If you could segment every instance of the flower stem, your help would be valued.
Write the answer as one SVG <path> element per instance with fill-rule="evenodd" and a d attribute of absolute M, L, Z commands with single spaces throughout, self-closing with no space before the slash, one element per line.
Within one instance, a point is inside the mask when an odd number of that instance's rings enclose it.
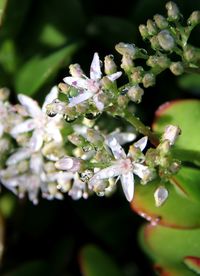
<path fill-rule="evenodd" d="M 129 111 L 126 108 L 123 113 L 118 115 L 122 117 L 127 121 L 133 126 L 134 126 L 137 131 L 142 134 L 148 137 L 151 143 L 155 146 L 156 146 L 160 143 L 158 138 L 156 134 L 151 131 L 149 127 L 145 126 L 140 120 L 140 119 L 135 116 Z"/>

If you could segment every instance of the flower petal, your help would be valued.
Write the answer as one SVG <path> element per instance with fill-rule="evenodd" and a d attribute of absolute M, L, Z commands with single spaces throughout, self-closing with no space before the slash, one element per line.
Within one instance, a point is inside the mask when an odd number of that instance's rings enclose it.
<path fill-rule="evenodd" d="M 30 140 L 29 145 L 32 151 L 35 151 L 33 152 L 40 150 L 43 144 L 44 137 L 43 136 L 44 133 L 43 132 L 41 129 L 36 129 L 33 133 L 33 134 Z"/>
<path fill-rule="evenodd" d="M 4 132 L 4 127 L 0 122 L 0 138 L 1 138 Z"/>
<path fill-rule="evenodd" d="M 20 134 L 23 133 L 29 132 L 30 131 L 34 129 L 35 127 L 35 123 L 33 119 L 29 119 L 17 125 L 12 129 L 11 130 L 10 132 L 13 137 L 15 137 Z"/>
<path fill-rule="evenodd" d="M 98 53 L 95 53 L 93 57 L 93 58 L 90 69 L 90 79 L 94 80 L 96 81 L 101 79 L 102 74 L 101 72 L 100 61 Z"/>
<path fill-rule="evenodd" d="M 148 138 L 147 136 L 146 136 L 142 138 L 135 143 L 134 144 L 135 147 L 141 149 L 139 150 L 143 151 L 147 144 Z"/>
<path fill-rule="evenodd" d="M 83 78 L 73 77 L 66 77 L 62 80 L 64 80 L 64 82 L 71 86 L 72 86 L 78 89 L 87 89 L 88 87 L 88 80 Z"/>
<path fill-rule="evenodd" d="M 42 111 L 45 112 L 46 112 L 46 105 L 47 105 L 53 102 L 53 100 L 57 99 L 58 97 L 58 90 L 57 86 L 54 86 L 50 91 L 45 98 L 42 108 Z"/>
<path fill-rule="evenodd" d="M 129 132 L 125 132 L 115 131 L 111 133 L 111 135 L 110 133 L 106 139 L 115 138 L 120 145 L 124 145 L 125 144 L 133 141 L 134 139 L 135 141 L 136 135 L 136 134 Z"/>
<path fill-rule="evenodd" d="M 127 200 L 130 202 L 132 201 L 134 193 L 134 177 L 132 172 L 129 172 L 129 173 L 121 175 L 120 179 L 121 181 L 122 187 Z"/>
<path fill-rule="evenodd" d="M 146 166 L 138 163 L 134 163 L 133 169 L 133 173 L 140 177 L 142 179 L 147 177 L 147 175 L 151 174 L 151 172 L 149 168 L 149 167 Z"/>
<path fill-rule="evenodd" d="M 12 165 L 16 164 L 20 161 L 24 160 L 30 157 L 31 153 L 30 149 L 26 148 L 21 148 L 23 149 L 20 149 L 9 157 L 6 162 L 6 165 Z"/>
<path fill-rule="evenodd" d="M 111 149 L 113 154 L 116 160 L 117 159 L 126 158 L 126 154 L 123 148 L 121 147 L 116 138 L 110 137 L 112 138 L 108 138 L 106 142 L 107 142 L 107 144 L 110 148 Z"/>
<path fill-rule="evenodd" d="M 21 94 L 19 94 L 18 97 L 19 102 L 25 107 L 30 116 L 34 118 L 37 117 L 41 116 L 42 111 L 41 110 L 41 109 L 36 101 L 29 97 L 25 95 Z"/>
<path fill-rule="evenodd" d="M 86 92 L 86 91 L 77 96 L 70 99 L 70 103 L 67 105 L 70 107 L 76 106 L 76 105 L 85 101 L 92 97 L 94 95 L 90 92 Z"/>
<path fill-rule="evenodd" d="M 102 112 L 104 108 L 104 103 L 99 100 L 98 95 L 99 94 L 97 94 L 93 96 L 93 100 L 98 110 Z"/>
<path fill-rule="evenodd" d="M 31 156 L 30 163 L 30 167 L 33 173 L 39 175 L 41 174 L 43 167 L 43 159 L 41 154 L 34 154 Z"/>
<path fill-rule="evenodd" d="M 122 75 L 122 72 L 118 71 L 120 72 L 113 73 L 115 74 L 108 75 L 106 76 L 109 80 L 113 82 L 117 79 Z"/>

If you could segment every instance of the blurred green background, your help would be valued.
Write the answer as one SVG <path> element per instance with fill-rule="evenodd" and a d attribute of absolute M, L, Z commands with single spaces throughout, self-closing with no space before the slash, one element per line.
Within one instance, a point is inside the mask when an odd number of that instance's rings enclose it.
<path fill-rule="evenodd" d="M 0 199 L 0 209 L 3 219 L 1 223 L 5 228 L 5 248 L 0 271 L 0 275 L 7 276 L 27 276 L 31 275 L 74 276 L 78 275 L 91 276 L 127 276 L 154 275 L 148 260 L 139 247 L 137 235 L 139 228 L 145 221 L 132 212 L 119 187 L 117 192 L 110 198 L 94 197 L 76 202 L 67 197 L 62 202 L 56 201 L 48 202 L 42 199 L 38 206 L 34 206 L 26 200 L 19 200 L 2 188 Z M 10 88 L 12 93 L 12 100 L 16 101 L 16 93 L 24 93 L 42 101 L 52 86 L 60 82 L 68 73 L 68 65 L 73 62 L 80 63 L 87 73 L 94 52 L 98 51 L 102 59 L 105 54 L 114 54 L 116 62 L 120 63 L 120 56 L 114 51 L 114 45 L 120 41 L 134 43 L 139 46 L 149 49 L 149 45 L 145 45 L 139 34 L 138 25 L 144 23 L 156 13 L 165 14 L 165 0 L 114 1 L 70 0 L 0 0 L 0 80 L 1 86 L 6 86 Z M 193 75 L 176 78 L 166 71 L 158 77 L 155 88 L 146 90 L 144 101 L 138 112 L 146 123 L 150 124 L 154 116 L 154 112 L 159 105 L 167 100 L 178 98 L 198 98 L 200 91 L 200 81 L 198 76 Z M 193 10 L 200 9 L 200 1 L 193 0 L 175 1 L 180 7 L 183 14 L 187 18 Z M 199 29 L 195 29 L 190 42 L 199 47 Z"/>

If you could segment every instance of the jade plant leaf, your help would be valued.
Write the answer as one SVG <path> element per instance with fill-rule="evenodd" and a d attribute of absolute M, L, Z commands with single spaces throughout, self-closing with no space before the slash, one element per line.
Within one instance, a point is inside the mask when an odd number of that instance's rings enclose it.
<path fill-rule="evenodd" d="M 158 264 L 157 268 L 164 272 L 168 270 L 172 272 L 166 275 L 181 275 L 180 272 L 181 270 L 183 276 L 196 275 L 193 271 L 198 272 L 197 268 L 199 264 L 198 262 L 193 260 L 198 260 L 200 256 L 200 229 L 190 230 L 186 230 L 176 229 L 160 226 L 147 225 L 143 227 L 140 233 L 140 242 L 144 250 L 155 263 Z M 179 272 L 179 274 L 176 274 L 175 271 Z M 164 275 L 164 273 L 160 275 Z"/>
<path fill-rule="evenodd" d="M 200 198 L 199 183 L 200 179 L 199 171 L 195 169 L 187 168 L 183 167 L 177 175 L 173 177 L 171 182 L 162 183 L 158 180 L 154 180 L 146 185 L 136 184 L 134 198 L 131 204 L 133 210 L 137 212 L 137 213 L 153 223 L 157 223 L 163 225 L 171 227 L 180 228 L 194 228 L 200 226 Z M 160 184 L 164 185 L 168 189 L 169 195 L 167 199 L 163 205 L 159 207 L 156 207 L 154 197 L 154 193 L 157 188 Z"/>
<path fill-rule="evenodd" d="M 59 68 L 64 65 L 66 66 L 68 65 L 73 54 L 76 50 L 78 46 L 76 43 L 67 46 L 57 51 L 46 57 L 42 58 L 38 56 L 34 57 L 27 62 L 21 69 L 16 76 L 15 81 L 15 88 L 18 93 L 23 93 L 30 96 L 35 94 L 47 81 L 54 76 Z"/>
<path fill-rule="evenodd" d="M 112 259 L 109 255 L 96 246 L 94 245 L 87 245 L 81 250 L 80 257 L 80 262 L 82 274 L 84 276 L 99 276 L 106 275 L 119 276 L 123 276 L 123 274 L 120 270 L 117 265 Z"/>
<path fill-rule="evenodd" d="M 0 0 L 0 28 L 3 22 L 5 11 L 6 6 L 7 2 L 7 0 Z"/>
<path fill-rule="evenodd" d="M 184 75 L 179 77 L 178 79 L 178 83 L 181 88 L 188 91 L 193 92 L 191 93 L 195 94 L 199 95 L 200 93 L 200 81 L 199 74 L 186 74 Z"/>

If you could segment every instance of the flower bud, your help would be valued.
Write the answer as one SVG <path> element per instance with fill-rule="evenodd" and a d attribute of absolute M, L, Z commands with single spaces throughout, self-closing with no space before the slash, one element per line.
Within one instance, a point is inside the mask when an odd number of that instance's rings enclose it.
<path fill-rule="evenodd" d="M 55 163 L 55 167 L 59 170 L 65 170 L 71 172 L 80 172 L 81 168 L 82 170 L 83 161 L 81 159 L 73 157 L 67 156 L 65 157 L 64 157 Z"/>
<path fill-rule="evenodd" d="M 181 162 L 178 160 L 174 161 L 173 161 L 169 167 L 169 171 L 173 174 L 177 173 L 181 167 Z"/>
<path fill-rule="evenodd" d="M 9 89 L 5 87 L 1 87 L 3 88 L 0 88 L 0 101 L 4 101 L 8 100 L 10 93 Z"/>
<path fill-rule="evenodd" d="M 167 2 L 165 7 L 166 7 L 169 20 L 172 21 L 177 21 L 180 17 L 180 12 L 178 7 L 174 2 L 170 1 L 168 2 Z"/>
<path fill-rule="evenodd" d="M 150 41 L 152 49 L 156 50 L 160 49 L 160 45 L 158 39 L 159 38 L 155 35 L 156 36 L 151 37 Z"/>
<path fill-rule="evenodd" d="M 197 11 L 193 11 L 189 18 L 188 19 L 188 25 L 196 26 L 196 25 L 200 23 L 200 11 L 199 10 Z"/>
<path fill-rule="evenodd" d="M 158 31 L 156 24 L 152 21 L 154 20 L 148 19 L 147 22 L 147 28 L 149 35 L 155 35 L 159 32 Z"/>
<path fill-rule="evenodd" d="M 166 29 L 168 27 L 168 23 L 165 17 L 159 14 L 155 14 L 157 15 L 154 15 L 154 19 L 156 24 L 158 28 L 162 30 L 162 29 Z"/>
<path fill-rule="evenodd" d="M 79 147 L 82 147 L 85 143 L 85 139 L 81 136 L 75 133 L 68 135 L 68 140 L 73 144 Z"/>
<path fill-rule="evenodd" d="M 181 132 L 180 128 L 176 126 L 172 125 L 168 125 L 165 129 L 165 131 L 162 137 L 163 142 L 164 140 L 168 140 L 170 143 L 170 145 L 174 145 L 174 144 Z"/>
<path fill-rule="evenodd" d="M 131 79 L 134 83 L 138 83 L 137 84 L 142 82 L 143 77 L 144 73 L 144 70 L 142 66 L 136 66 L 138 67 L 134 67 L 133 72 L 130 77 L 131 77 Z"/>
<path fill-rule="evenodd" d="M 170 66 L 170 69 L 173 74 L 177 76 L 178 76 L 184 73 L 184 68 L 182 62 L 172 62 Z"/>
<path fill-rule="evenodd" d="M 137 52 L 137 49 L 134 44 L 130 44 L 121 42 L 119 43 L 115 46 L 115 48 L 117 51 L 118 52 L 122 55 L 128 55 L 132 57 L 134 57 Z"/>
<path fill-rule="evenodd" d="M 186 45 L 188 46 L 184 49 L 184 58 L 185 58 L 187 62 L 196 63 L 198 63 L 200 60 L 200 51 L 199 49 L 194 47 L 190 45 Z"/>
<path fill-rule="evenodd" d="M 159 55 L 161 56 L 153 55 L 155 56 L 150 56 L 148 60 L 147 59 L 147 64 L 148 66 L 153 67 L 159 66 L 160 68 L 165 69 L 169 67 L 171 62 L 169 58 L 168 57 L 164 55 Z"/>
<path fill-rule="evenodd" d="M 67 94 L 68 94 L 69 90 L 70 90 L 70 86 L 65 83 L 62 83 L 62 82 L 58 84 L 58 87 L 62 93 Z"/>
<path fill-rule="evenodd" d="M 166 30 L 161 30 L 163 31 L 159 32 L 158 37 L 157 35 L 159 43 L 162 48 L 167 51 L 171 51 L 175 46 L 175 41 L 173 37 L 170 33 L 170 32 Z"/>
<path fill-rule="evenodd" d="M 159 186 L 154 193 L 154 195 L 155 203 L 156 207 L 160 207 L 166 200 L 168 197 L 168 190 L 163 186 Z"/>
<path fill-rule="evenodd" d="M 132 57 L 130 55 L 126 54 L 127 55 L 123 55 L 122 59 L 121 68 L 125 70 L 124 71 L 128 74 L 131 73 L 134 67 L 134 65 Z"/>
<path fill-rule="evenodd" d="M 72 64 L 69 66 L 70 74 L 74 77 L 78 77 L 78 78 L 82 77 L 83 73 L 84 74 L 79 64 Z"/>
<path fill-rule="evenodd" d="M 107 55 L 106 57 L 105 55 L 104 64 L 104 68 L 105 74 L 109 75 L 114 73 L 117 72 L 117 67 L 115 63 L 112 55 Z"/>
<path fill-rule="evenodd" d="M 145 39 L 149 37 L 149 35 L 147 27 L 145 25 L 141 24 L 140 26 L 139 24 L 139 31 L 143 39 Z"/>
<path fill-rule="evenodd" d="M 129 89 L 127 95 L 128 93 L 128 97 L 131 98 L 129 99 L 136 103 L 140 103 L 142 99 L 143 93 L 144 95 L 144 90 L 138 85 L 136 85 L 134 86 Z"/>
<path fill-rule="evenodd" d="M 155 85 L 155 75 L 152 73 L 146 73 L 143 78 L 142 81 L 145 88 L 147 88 Z"/>
<path fill-rule="evenodd" d="M 128 100 L 129 101 L 127 96 L 125 95 L 119 95 L 117 99 L 117 104 L 118 102 L 119 107 L 124 107 L 128 104 Z"/>
<path fill-rule="evenodd" d="M 86 139 L 91 143 L 93 144 L 97 144 L 103 142 L 103 138 L 100 133 L 100 132 L 94 129 L 88 128 L 90 129 L 87 129 Z"/>

